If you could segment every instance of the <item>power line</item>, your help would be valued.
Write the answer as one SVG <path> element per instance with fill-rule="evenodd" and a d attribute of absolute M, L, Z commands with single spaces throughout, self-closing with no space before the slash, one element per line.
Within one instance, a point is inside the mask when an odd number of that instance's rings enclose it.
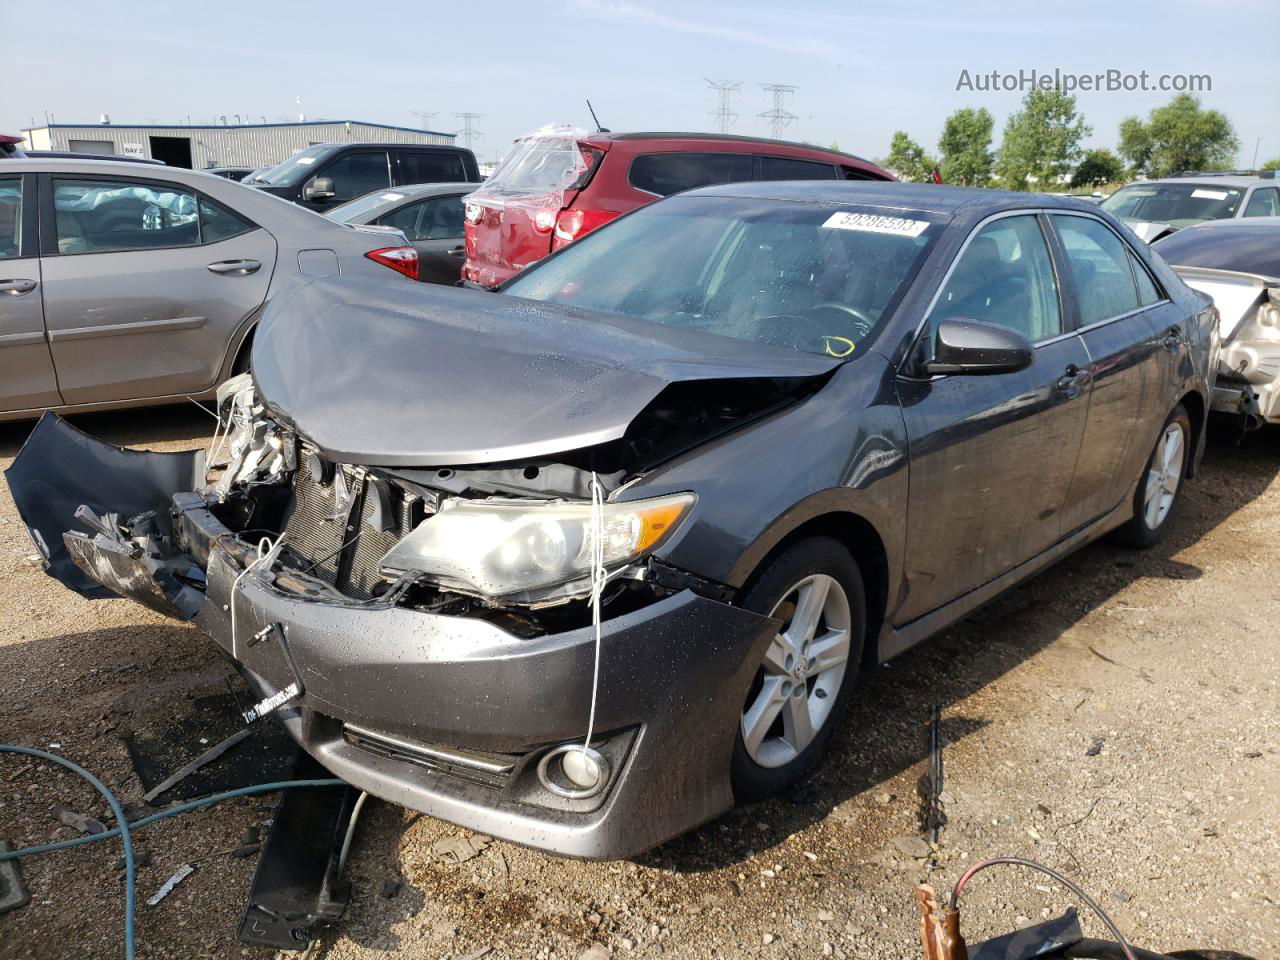
<path fill-rule="evenodd" d="M 463 121 L 463 129 L 458 132 L 467 148 L 471 148 L 474 140 L 483 138 L 484 134 L 481 131 L 474 129 L 472 124 L 474 120 L 478 120 L 482 115 L 477 113 L 456 113 L 455 117 Z"/>
<path fill-rule="evenodd" d="M 718 105 L 711 113 L 719 132 L 725 134 L 729 132 L 730 128 L 739 116 L 732 108 L 732 96 L 742 85 L 742 81 L 714 80 L 707 78 L 707 85 L 718 92 Z"/>
<path fill-rule="evenodd" d="M 774 139 L 779 139 L 783 129 L 799 118 L 785 108 L 785 99 L 787 95 L 795 92 L 798 88 L 792 85 L 778 84 L 761 84 L 762 89 L 766 92 L 771 94 L 773 105 L 771 109 L 757 115 L 770 121 L 770 136 Z"/>

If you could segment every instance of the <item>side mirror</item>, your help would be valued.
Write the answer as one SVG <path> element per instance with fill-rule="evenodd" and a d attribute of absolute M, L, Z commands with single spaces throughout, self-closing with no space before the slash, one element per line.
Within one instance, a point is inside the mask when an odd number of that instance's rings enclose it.
<path fill-rule="evenodd" d="M 303 198 L 308 201 L 322 201 L 332 199 L 335 195 L 333 180 L 328 177 L 315 177 L 304 186 L 303 193 Z"/>
<path fill-rule="evenodd" d="M 973 375 L 1015 372 L 1030 366 L 1034 358 L 1034 349 L 1029 340 L 1019 333 L 1003 325 L 979 320 L 948 318 L 938 324 L 932 356 L 923 366 L 926 374 L 968 374 Z"/>

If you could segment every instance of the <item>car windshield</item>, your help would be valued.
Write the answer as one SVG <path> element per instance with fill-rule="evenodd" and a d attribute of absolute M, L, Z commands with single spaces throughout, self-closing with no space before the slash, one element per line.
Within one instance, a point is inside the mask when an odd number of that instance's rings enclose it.
<path fill-rule="evenodd" d="M 1234 216 L 1244 192 L 1240 189 L 1212 183 L 1147 183 L 1130 185 L 1122 188 L 1103 201 L 1100 206 L 1115 216 L 1129 220 L 1169 224 L 1176 227 L 1183 227 L 1209 220 L 1226 219 Z"/>
<path fill-rule="evenodd" d="M 259 183 L 274 186 L 289 186 L 309 175 L 316 163 L 332 150 L 332 147 L 322 145 L 308 148 L 300 151 L 281 163 L 266 168 L 247 177 L 244 182 Z"/>
<path fill-rule="evenodd" d="M 390 191 L 375 191 L 324 211 L 324 216 L 335 221 L 346 223 L 362 222 L 366 215 L 379 208 L 404 198 L 406 194 Z"/>
<path fill-rule="evenodd" d="M 705 197 L 676 197 L 655 203 L 590 234 L 502 288 L 509 295 L 606 311 L 646 321 L 830 356 L 852 357 L 859 343 L 874 333 L 896 306 L 943 226 L 934 214 L 860 206 L 836 207 L 790 201 Z"/>

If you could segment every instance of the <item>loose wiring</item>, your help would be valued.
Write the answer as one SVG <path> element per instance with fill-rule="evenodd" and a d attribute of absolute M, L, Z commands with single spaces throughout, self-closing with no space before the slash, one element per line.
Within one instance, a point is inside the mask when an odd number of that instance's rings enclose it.
<path fill-rule="evenodd" d="M 968 868 L 961 876 L 952 892 L 950 899 L 950 910 L 954 911 L 958 910 L 959 897 L 963 889 L 976 874 L 988 867 L 999 864 L 1008 864 L 1021 866 L 1044 873 L 1073 893 L 1095 913 L 1097 914 L 1116 940 L 1127 960 L 1137 960 L 1133 950 L 1117 926 L 1099 904 L 1074 882 L 1051 868 L 1027 859 L 1009 856 L 999 856 L 982 860 Z"/>

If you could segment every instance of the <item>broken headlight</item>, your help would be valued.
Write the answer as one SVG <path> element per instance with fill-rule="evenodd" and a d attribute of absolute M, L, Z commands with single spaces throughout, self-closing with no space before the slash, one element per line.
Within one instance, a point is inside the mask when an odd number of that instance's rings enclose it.
<path fill-rule="evenodd" d="M 454 499 L 443 502 L 438 513 L 421 523 L 381 559 L 381 570 L 392 576 L 420 573 L 442 586 L 488 597 L 525 595 L 563 584 L 581 582 L 586 592 L 591 568 L 592 540 L 592 506 L 587 503 L 544 502 Z M 651 499 L 602 505 L 603 553 L 606 569 L 635 559 L 654 548 L 678 525 L 696 499 L 690 492 Z"/>

